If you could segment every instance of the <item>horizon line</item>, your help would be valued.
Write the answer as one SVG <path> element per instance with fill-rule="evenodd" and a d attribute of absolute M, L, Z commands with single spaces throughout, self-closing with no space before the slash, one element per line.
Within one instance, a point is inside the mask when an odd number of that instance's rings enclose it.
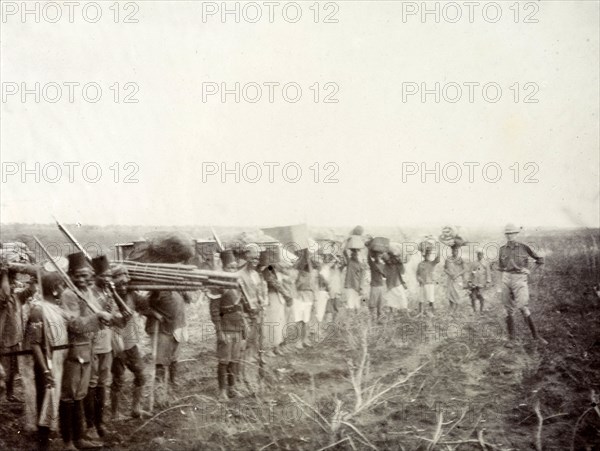
<path fill-rule="evenodd" d="M 248 224 L 244 225 L 234 224 L 223 225 L 209 224 L 173 224 L 169 225 L 161 224 L 120 224 L 116 223 L 104 224 L 87 223 L 79 225 L 82 227 L 146 227 L 169 228 L 211 227 L 226 228 L 236 227 L 237 228 L 251 228 L 258 229 L 274 227 L 272 224 L 266 225 L 256 225 Z M 374 224 L 362 223 L 353 225 L 345 224 L 329 225 L 305 223 L 309 228 L 313 227 L 324 228 L 341 228 L 345 227 L 351 229 L 359 224 L 364 228 L 420 228 L 445 227 L 449 225 L 449 222 L 441 223 L 429 223 L 420 225 L 414 224 L 397 225 L 395 224 Z M 562 225 L 538 225 L 536 226 L 523 226 L 523 233 L 527 230 L 550 229 L 600 229 L 600 225 L 593 226 L 577 225 L 566 226 Z M 0 226 L 13 226 L 17 225 L 34 226 L 56 226 L 56 222 L 0 222 Z M 453 227 L 476 228 L 484 228 L 488 229 L 495 228 L 501 229 L 504 225 L 496 225 L 475 225 L 455 226 Z M 65 224 L 73 225 L 80 224 L 75 222 L 65 222 Z M 277 224 L 276 226 L 293 225 L 291 224 Z"/>

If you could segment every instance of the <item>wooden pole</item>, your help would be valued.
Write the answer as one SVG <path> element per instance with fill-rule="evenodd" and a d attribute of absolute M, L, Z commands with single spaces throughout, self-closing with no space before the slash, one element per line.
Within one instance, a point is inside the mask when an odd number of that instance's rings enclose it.
<path fill-rule="evenodd" d="M 129 288 L 133 290 L 144 291 L 182 291 L 180 292 L 189 291 L 200 291 L 201 287 L 177 286 L 161 285 L 152 285 L 130 284 Z"/>
<path fill-rule="evenodd" d="M 152 364 L 151 383 L 151 389 L 149 401 L 149 412 L 153 412 L 155 397 L 154 393 L 155 391 L 156 369 L 157 350 L 158 344 L 159 322 L 156 318 L 153 330 L 152 356 L 153 366 Z"/>

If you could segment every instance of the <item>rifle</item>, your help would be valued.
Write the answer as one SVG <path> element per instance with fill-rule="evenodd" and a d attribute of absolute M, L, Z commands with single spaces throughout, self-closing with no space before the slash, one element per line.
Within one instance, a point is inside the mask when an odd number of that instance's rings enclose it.
<path fill-rule="evenodd" d="M 88 301 L 66 273 L 64 271 L 54 260 L 39 239 L 34 235 L 33 237 L 36 242 L 45 255 L 48 260 L 49 260 L 63 280 L 63 281 L 72 292 L 94 313 L 100 313 L 97 307 L 90 303 Z"/>
<path fill-rule="evenodd" d="M 133 312 L 127 305 L 119 295 L 118 295 L 112 282 L 109 282 L 109 289 L 114 298 L 118 308 L 126 321 L 133 316 Z M 85 255 L 87 261 L 91 264 L 92 260 L 91 257 L 83 247 L 69 231 L 55 218 L 54 218 L 59 229 L 72 244 L 81 252 Z"/>
<path fill-rule="evenodd" d="M 219 252 L 222 252 L 224 249 L 224 247 L 221 242 L 214 229 L 214 228 L 211 227 L 211 232 L 219 250 Z"/>
<path fill-rule="evenodd" d="M 109 281 L 109 288 L 122 315 L 124 320 L 127 322 L 133 315 L 133 311 L 129 308 L 124 300 L 120 296 L 117 292 L 113 281 Z"/>
<path fill-rule="evenodd" d="M 240 288 L 248 306 L 250 305 L 249 302 L 249 296 L 246 290 L 244 283 L 242 279 L 239 279 L 238 282 Z M 225 250 L 223 245 L 216 233 L 214 229 L 211 226 L 211 231 L 217 245 L 219 252 L 221 252 Z"/>
<path fill-rule="evenodd" d="M 259 302 L 258 316 L 257 320 L 257 324 L 258 332 L 257 330 L 258 348 L 259 376 L 260 378 L 264 377 L 264 366 L 265 362 L 264 358 L 263 339 L 263 335 L 262 324 L 263 320 L 262 315 L 263 307 Z M 249 300 L 250 298 L 246 289 L 244 280 L 240 278 L 238 283 L 242 292 L 245 303 L 250 311 L 250 304 Z M 224 248 L 221 242 L 214 229 L 211 226 L 211 231 L 214 239 L 220 252 L 224 251 Z"/>
<path fill-rule="evenodd" d="M 84 254 L 89 263 L 90 261 L 91 263 L 91 258 L 89 254 L 87 252 L 70 232 L 55 218 L 54 218 L 59 229 L 71 243 L 75 245 L 78 249 L 80 251 Z"/>

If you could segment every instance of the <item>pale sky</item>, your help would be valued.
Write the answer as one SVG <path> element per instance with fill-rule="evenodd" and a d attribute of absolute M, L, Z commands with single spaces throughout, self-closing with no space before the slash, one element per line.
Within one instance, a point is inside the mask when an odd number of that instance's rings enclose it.
<path fill-rule="evenodd" d="M 109 2 L 100 2 L 103 17 L 96 23 L 88 23 L 78 8 L 69 24 L 67 7 L 60 1 L 63 16 L 56 24 L 47 21 L 57 13 L 48 9 L 37 24 L 30 15 L 23 24 L 19 11 L 13 15 L 4 2 L 1 30 L 1 153 L 2 161 L 1 222 L 50 222 L 52 213 L 66 223 L 176 225 L 198 224 L 271 226 L 300 223 L 331 225 L 379 224 L 400 226 L 439 223 L 493 226 L 512 222 L 526 226 L 599 226 L 599 2 L 539 2 L 539 12 L 521 6 L 518 24 L 508 2 L 501 2 L 502 16 L 496 24 L 485 21 L 480 8 L 475 10 L 473 23 L 469 23 L 467 6 L 462 6 L 463 17 L 456 23 L 403 15 L 402 2 L 337 2 L 338 10 L 320 3 L 319 23 L 314 22 L 313 2 L 299 2 L 303 15 L 297 23 L 288 23 L 278 8 L 269 24 L 267 5 L 257 2 L 264 15 L 256 24 L 227 15 L 225 24 L 217 13 L 203 23 L 202 10 L 211 2 L 138 2 L 137 23 L 123 23 L 125 3 L 116 24 Z M 202 181 L 202 162 L 242 166 L 254 162 L 264 170 L 258 183 L 213 175 Z M 413 175 L 402 177 L 403 162 L 431 167 L 455 162 L 464 172 L 456 183 Z M 203 82 L 247 86 L 247 96 L 254 96 L 253 82 L 262 86 L 262 98 L 256 103 L 215 95 L 202 102 Z M 424 104 L 416 94 L 403 103 L 403 83 L 424 83 L 432 90 L 436 81 L 454 97 L 453 82 L 463 87 L 462 98 L 454 104 L 429 94 Z M 56 96 L 52 83 L 62 85 L 62 97 L 55 103 L 7 93 L 24 82 L 30 90 L 38 81 L 50 99 Z M 280 87 L 292 81 L 303 89 L 298 103 L 285 102 Z M 81 85 L 98 82 L 103 94 L 96 104 L 82 98 Z M 485 83 L 496 83 L 503 90 L 497 104 L 484 100 L 480 87 Z M 297 184 L 284 180 L 281 167 L 295 162 L 303 171 Z M 96 184 L 85 180 L 81 168 L 89 162 L 103 170 Z M 484 180 L 481 168 L 486 166 L 502 168 L 500 179 L 495 184 Z M 138 86 L 137 103 L 122 103 L 127 81 Z M 337 165 L 336 183 L 323 183 L 328 161 Z M 30 173 L 23 182 L 22 166 L 34 170 L 40 164 L 39 182 Z M 70 104 L 66 82 L 80 83 Z M 270 184 L 266 162 L 280 163 Z M 279 83 L 271 104 L 265 82 Z M 465 82 L 479 83 L 471 104 Z M 137 166 L 136 183 L 123 183 L 124 176 Z M 478 163 L 471 184 L 465 162 Z M 336 103 L 322 103 L 337 85 Z M 120 103 L 113 99 L 115 82 L 120 83 Z M 77 163 L 70 183 L 66 163 Z M 319 183 L 314 182 L 314 162 L 320 166 Z M 320 102 L 314 103 L 315 83 L 319 83 Z M 330 12 L 339 23 L 322 23 Z M 532 171 L 537 184 L 522 181 Z M 529 14 L 539 23 L 522 23 Z M 519 83 L 519 102 L 515 102 L 515 83 Z M 523 103 L 528 94 L 539 103 Z M 121 168 L 115 183 L 115 163 Z M 248 178 L 256 176 L 249 165 Z"/>

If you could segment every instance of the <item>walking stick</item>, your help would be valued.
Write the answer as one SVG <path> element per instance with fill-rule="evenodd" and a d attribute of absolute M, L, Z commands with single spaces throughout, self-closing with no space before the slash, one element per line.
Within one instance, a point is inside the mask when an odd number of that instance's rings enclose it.
<path fill-rule="evenodd" d="M 157 349 L 158 345 L 159 322 L 160 321 L 156 320 L 154 326 L 153 332 L 152 355 L 152 362 L 151 389 L 149 401 L 149 412 L 153 412 L 155 396 L 154 394 L 155 390 L 156 370 Z"/>
<path fill-rule="evenodd" d="M 264 319 L 262 306 L 259 311 L 257 319 L 258 335 L 257 339 L 258 341 L 258 357 L 259 369 L 258 373 L 259 377 L 259 380 L 263 380 L 265 373 L 265 359 L 264 355 L 265 351 L 264 346 L 264 340 L 263 323 Z"/>

